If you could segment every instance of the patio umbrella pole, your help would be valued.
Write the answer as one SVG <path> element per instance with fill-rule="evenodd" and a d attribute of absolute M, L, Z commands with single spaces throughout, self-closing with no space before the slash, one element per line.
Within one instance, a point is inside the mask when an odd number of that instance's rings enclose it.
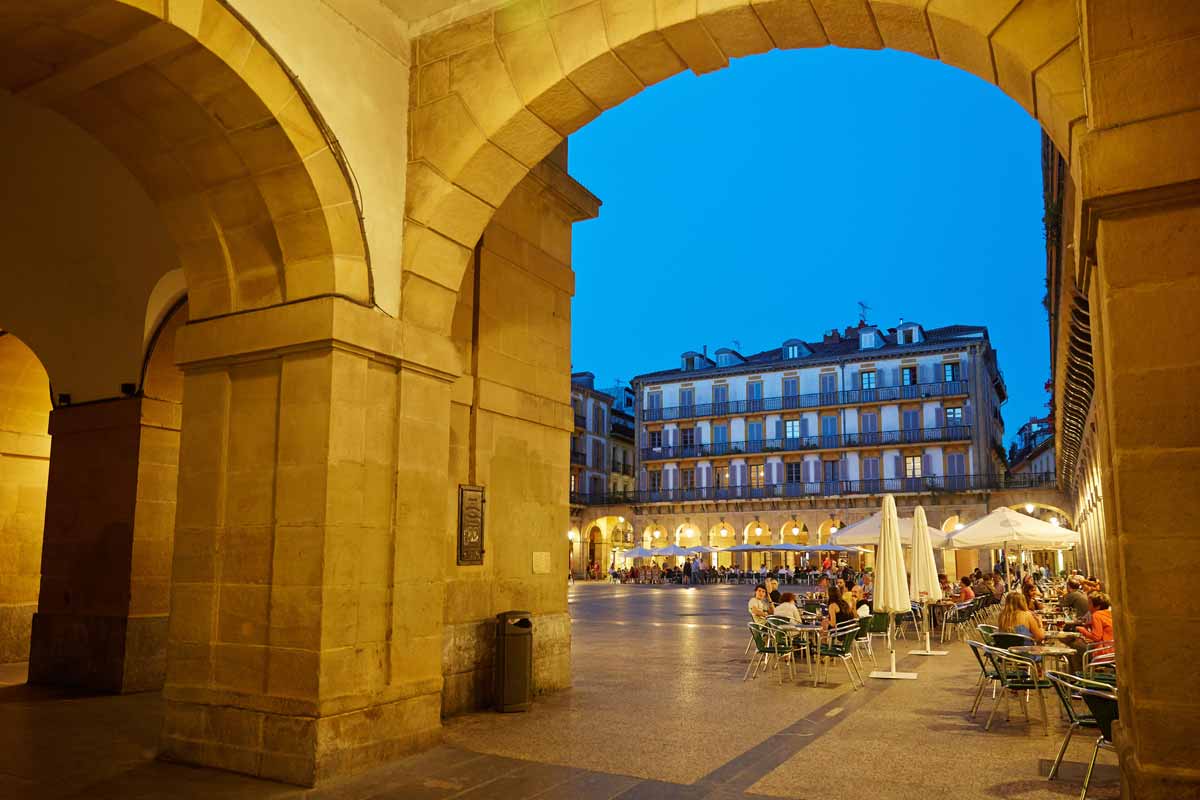
<path fill-rule="evenodd" d="M 886 679 L 897 679 L 914 680 L 918 677 L 917 673 L 907 672 L 898 672 L 896 668 L 896 656 L 894 642 L 894 630 L 895 616 L 894 612 L 889 612 L 888 639 L 888 645 L 890 660 L 890 671 L 875 670 L 870 673 L 868 677 Z"/>
<path fill-rule="evenodd" d="M 922 605 L 923 626 L 925 639 L 925 650 L 912 650 L 909 655 L 934 656 L 947 656 L 949 651 L 933 651 L 931 648 L 931 628 L 929 612 L 929 606 L 927 603 Z"/>

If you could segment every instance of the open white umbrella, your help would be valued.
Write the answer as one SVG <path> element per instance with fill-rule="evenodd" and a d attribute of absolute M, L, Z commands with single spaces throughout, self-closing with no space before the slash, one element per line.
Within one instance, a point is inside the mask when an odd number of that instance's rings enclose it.
<path fill-rule="evenodd" d="M 652 555 L 656 557 L 663 556 L 661 557 L 687 556 L 692 554 L 688 549 L 675 545 L 668 545 L 661 548 L 658 548 L 652 551 Z"/>
<path fill-rule="evenodd" d="M 830 537 L 831 542 L 841 545 L 879 545 L 882 522 L 882 512 L 878 512 L 866 518 L 840 529 Z M 900 541 L 903 546 L 912 546 L 914 525 L 913 518 L 902 518 L 899 522 L 899 533 Z M 947 535 L 926 525 L 926 531 L 933 547 L 941 548 L 946 546 Z"/>
<path fill-rule="evenodd" d="M 930 656 L 947 656 L 949 651 L 932 651 L 931 646 L 931 639 L 928 604 L 942 599 L 942 593 L 933 554 L 933 549 L 927 533 L 929 529 L 923 507 L 918 505 L 914 510 L 912 522 L 913 537 L 912 544 L 912 558 L 913 572 L 911 577 L 910 600 L 921 603 L 923 607 L 922 615 L 925 638 L 925 650 L 911 650 L 910 654 Z"/>
<path fill-rule="evenodd" d="M 653 556 L 653 552 L 645 547 L 639 546 L 621 552 L 621 556 L 626 559 L 633 558 L 647 558 Z"/>
<path fill-rule="evenodd" d="M 1006 507 L 1000 507 L 983 517 L 968 524 L 951 536 L 948 546 L 955 549 L 1055 550 L 1069 549 L 1081 543 L 1079 533 L 1038 519 Z M 1007 558 L 1005 558 L 1005 570 L 1007 579 Z"/>
<path fill-rule="evenodd" d="M 894 498 L 890 493 L 883 498 L 880 542 L 876 559 L 873 610 L 877 612 L 885 612 L 889 614 L 888 637 L 888 647 L 891 667 L 890 671 L 876 670 L 870 673 L 870 677 L 893 679 L 917 679 L 916 673 L 897 672 L 894 642 L 895 613 L 908 613 L 911 609 L 908 590 L 908 579 L 899 537 L 899 521 Z"/>
<path fill-rule="evenodd" d="M 726 549 L 725 552 L 764 552 L 767 548 L 760 545 L 748 544 L 739 544 Z"/>
<path fill-rule="evenodd" d="M 704 554 L 717 552 L 718 548 L 702 545 L 686 548 L 689 554 Z"/>

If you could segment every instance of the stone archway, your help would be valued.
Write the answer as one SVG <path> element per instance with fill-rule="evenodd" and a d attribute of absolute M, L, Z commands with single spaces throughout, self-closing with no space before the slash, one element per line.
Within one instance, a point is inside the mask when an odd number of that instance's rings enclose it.
<path fill-rule="evenodd" d="M 34 352 L 14 335 L 0 330 L 0 552 L 0 655 L 0 664 L 28 661 L 32 619 L 37 606 L 50 449 L 48 422 L 51 406 L 48 376 Z"/>
<path fill-rule="evenodd" d="M 888 47 L 942 60 L 996 84 L 1040 121 L 1061 152 L 1070 155 L 1084 114 L 1082 65 L 1076 9 L 1070 2 L 972 4 L 942 0 L 924 4 L 891 0 L 776 0 L 702 10 L 696 3 L 665 7 L 650 0 L 592 0 L 548 15 L 541 4 L 526 0 L 480 14 L 426 35 L 418 42 L 408 196 L 403 308 L 442 332 L 450 330 L 456 294 L 474 246 L 498 206 L 522 177 L 569 135 L 603 112 L 651 85 L 686 69 L 702 74 L 728 66 L 729 60 L 767 51 L 830 45 L 874 49 Z"/>
<path fill-rule="evenodd" d="M 18 0 L 2 0 L 0 13 L 7 21 L 0 42 L 10 62 L 0 83 L 22 105 L 63 115 L 112 152 L 139 181 L 162 215 L 187 278 L 194 320 L 318 296 L 339 295 L 366 305 L 373 295 L 358 205 L 339 149 L 302 89 L 269 49 L 224 2 L 142 3 L 129 0 L 34 4 Z"/>

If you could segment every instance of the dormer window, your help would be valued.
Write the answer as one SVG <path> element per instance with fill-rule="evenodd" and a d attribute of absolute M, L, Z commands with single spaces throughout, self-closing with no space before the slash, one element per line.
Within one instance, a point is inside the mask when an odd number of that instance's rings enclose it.
<path fill-rule="evenodd" d="M 860 337 L 860 349 L 867 349 L 874 348 L 876 344 L 875 332 L 863 332 Z"/>
<path fill-rule="evenodd" d="M 733 355 L 729 353 L 720 353 L 717 357 L 717 362 L 718 366 L 723 367 L 732 366 L 735 362 Z"/>
<path fill-rule="evenodd" d="M 784 358 L 790 360 L 800 358 L 800 347 L 796 344 L 789 344 L 784 347 Z"/>

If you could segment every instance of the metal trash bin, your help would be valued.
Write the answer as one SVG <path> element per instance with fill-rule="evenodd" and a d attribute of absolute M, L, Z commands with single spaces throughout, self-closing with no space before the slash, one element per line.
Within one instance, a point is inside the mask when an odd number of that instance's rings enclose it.
<path fill-rule="evenodd" d="M 528 711 L 532 700 L 532 615 L 526 611 L 509 611 L 497 614 L 497 635 L 494 674 L 494 700 L 496 710 L 500 712 Z"/>

